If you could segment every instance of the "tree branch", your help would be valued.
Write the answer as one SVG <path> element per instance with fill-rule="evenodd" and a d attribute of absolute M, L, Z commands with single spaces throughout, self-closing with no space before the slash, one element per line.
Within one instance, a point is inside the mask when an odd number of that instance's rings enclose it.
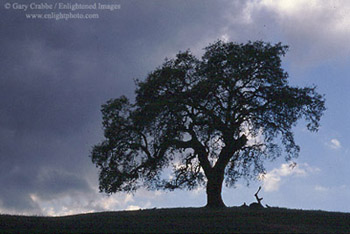
<path fill-rule="evenodd" d="M 261 186 L 259 186 L 259 188 L 257 192 L 256 192 L 254 196 L 256 197 L 258 204 L 262 205 L 261 204 L 261 200 L 263 200 L 263 198 L 259 198 L 258 195 L 259 191 L 261 190 Z"/>

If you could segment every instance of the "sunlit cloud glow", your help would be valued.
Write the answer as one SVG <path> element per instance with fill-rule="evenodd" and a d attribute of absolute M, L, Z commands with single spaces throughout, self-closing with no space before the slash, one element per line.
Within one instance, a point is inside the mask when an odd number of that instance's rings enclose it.
<path fill-rule="evenodd" d="M 289 163 L 285 163 L 280 166 L 280 168 L 276 168 L 270 171 L 265 174 L 260 174 L 259 178 L 263 183 L 263 190 L 269 192 L 278 191 L 280 187 L 283 182 L 283 177 L 288 177 L 292 176 L 301 177 L 306 176 L 309 174 L 318 172 L 321 170 L 318 168 L 312 167 L 307 164 L 308 163 L 300 164 L 300 165 L 295 163 L 287 164 Z"/>

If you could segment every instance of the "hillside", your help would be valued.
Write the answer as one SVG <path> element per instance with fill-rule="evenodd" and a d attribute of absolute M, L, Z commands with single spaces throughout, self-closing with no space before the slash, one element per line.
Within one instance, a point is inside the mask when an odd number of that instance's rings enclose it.
<path fill-rule="evenodd" d="M 315 211 L 294 210 L 278 208 L 260 209 L 254 209 L 233 207 L 224 209 L 188 208 L 164 209 L 159 209 L 132 211 L 108 212 L 74 215 L 75 216 L 52 217 L 18 216 L 0 215 L 0 232 L 3 233 L 44 233 L 52 232 L 79 233 L 83 232 L 102 233 L 120 232 L 121 233 L 130 232 L 134 233 L 143 232 L 162 233 L 166 232 L 181 233 L 191 233 L 195 232 L 206 233 L 214 232 L 218 233 L 229 232 L 276 232 L 284 233 L 289 232 L 298 232 L 331 233 L 350 232 L 350 213 L 346 213 Z"/>

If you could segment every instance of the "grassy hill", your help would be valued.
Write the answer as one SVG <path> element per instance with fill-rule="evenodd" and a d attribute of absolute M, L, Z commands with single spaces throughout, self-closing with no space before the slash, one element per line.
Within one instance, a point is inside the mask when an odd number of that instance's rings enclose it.
<path fill-rule="evenodd" d="M 0 233 L 7 233 L 76 233 L 86 232 L 93 233 L 123 233 L 127 232 L 134 233 L 144 232 L 161 233 L 191 233 L 195 232 L 206 233 L 214 232 L 219 233 L 227 232 L 231 233 L 274 232 L 284 233 L 288 232 L 329 233 L 350 233 L 350 213 L 294 210 L 278 208 L 260 209 L 253 209 L 247 208 L 233 207 L 222 209 L 190 208 L 159 209 L 132 211 L 106 212 L 76 215 L 72 216 L 54 217 L 17 216 L 5 215 L 0 215 Z"/>

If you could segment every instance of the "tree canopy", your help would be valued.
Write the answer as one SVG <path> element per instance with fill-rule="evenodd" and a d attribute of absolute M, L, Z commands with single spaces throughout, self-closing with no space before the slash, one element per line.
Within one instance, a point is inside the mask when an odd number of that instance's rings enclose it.
<path fill-rule="evenodd" d="M 125 96 L 110 100 L 102 106 L 103 124 L 105 140 L 101 143 L 94 146 L 91 155 L 92 161 L 100 170 L 99 178 L 100 190 L 109 193 L 122 191 L 131 192 L 143 186 L 149 189 L 192 189 L 198 186 L 206 186 L 207 190 L 208 206 L 215 207 L 224 206 L 221 196 L 222 182 L 231 187 L 241 177 L 251 178 L 265 172 L 263 162 L 267 159 L 271 160 L 284 155 L 287 161 L 298 156 L 299 147 L 294 140 L 292 129 L 299 119 L 304 119 L 309 131 L 317 131 L 320 119 L 325 109 L 325 97 L 317 93 L 315 87 L 291 87 L 288 83 L 288 75 L 281 66 L 281 57 L 285 55 L 288 48 L 280 43 L 274 45 L 260 41 L 241 44 L 218 41 L 205 48 L 205 52 L 201 59 L 197 59 L 190 51 L 179 52 L 174 59 L 166 59 L 164 63 L 149 74 L 145 80 L 136 82 L 135 100 L 132 104 Z M 172 169 L 171 176 L 164 178 L 161 172 L 167 168 Z"/>

